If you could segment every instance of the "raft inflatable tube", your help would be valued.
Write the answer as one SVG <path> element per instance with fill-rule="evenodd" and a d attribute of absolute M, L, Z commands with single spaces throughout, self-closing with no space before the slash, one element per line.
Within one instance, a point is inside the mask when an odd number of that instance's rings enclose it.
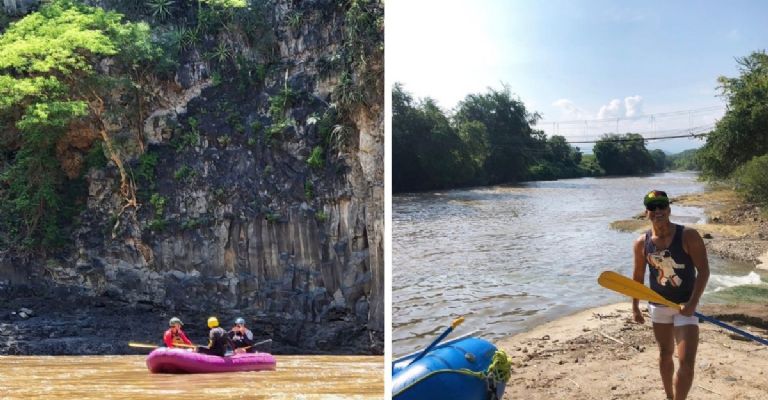
<path fill-rule="evenodd" d="M 458 338 L 437 346 L 417 361 L 413 362 L 421 351 L 393 361 L 392 395 L 394 400 L 418 400 L 431 399 L 454 400 L 477 400 L 498 399 L 502 397 L 509 374 L 509 368 L 507 356 L 502 352 L 506 374 L 501 380 L 493 383 L 492 375 L 490 383 L 488 371 L 497 353 L 497 347 L 485 340 L 471 336 Z"/>
<path fill-rule="evenodd" d="M 207 373 L 228 372 L 274 370 L 276 366 L 276 359 L 270 353 L 245 353 L 222 357 L 197 353 L 183 349 L 171 348 L 158 348 L 150 353 L 146 360 L 147 367 L 153 373 Z"/>

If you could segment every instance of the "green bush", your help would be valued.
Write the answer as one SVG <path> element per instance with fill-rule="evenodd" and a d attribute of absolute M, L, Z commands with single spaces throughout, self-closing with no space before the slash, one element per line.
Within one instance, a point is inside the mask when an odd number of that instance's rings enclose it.
<path fill-rule="evenodd" d="M 142 179 L 149 184 L 150 187 L 153 187 L 156 179 L 155 176 L 155 170 L 158 160 L 158 154 L 154 153 L 146 152 L 139 157 L 138 176 Z"/>
<path fill-rule="evenodd" d="M 307 160 L 307 164 L 312 168 L 317 168 L 315 169 L 321 168 L 324 163 L 323 156 L 323 149 L 320 145 L 313 148 L 310 156 Z"/>
<path fill-rule="evenodd" d="M 323 222 L 327 220 L 328 218 L 328 217 L 327 213 L 321 210 L 320 210 L 315 213 L 315 217 L 318 222 Z"/>
<path fill-rule="evenodd" d="M 180 168 L 174 173 L 174 178 L 179 181 L 186 181 L 188 177 L 189 178 L 194 176 L 195 172 L 189 167 L 185 165 Z"/>
<path fill-rule="evenodd" d="M 280 213 L 274 211 L 270 211 L 266 214 L 265 218 L 267 221 L 271 223 L 278 222 L 281 218 L 282 217 Z"/>
<path fill-rule="evenodd" d="M 738 168 L 734 175 L 735 180 L 738 184 L 739 190 L 745 195 L 748 200 L 754 201 L 763 204 L 768 204 L 768 154 L 753 158 L 745 164 Z"/>
<path fill-rule="evenodd" d="M 313 199 L 314 197 L 314 185 L 310 180 L 306 180 L 304 185 L 305 197 L 309 200 Z"/>
<path fill-rule="evenodd" d="M 103 146 L 101 141 L 99 141 L 94 143 L 92 147 L 88 152 L 85 158 L 85 163 L 86 167 L 83 172 L 87 172 L 89 169 L 94 168 L 100 169 L 105 167 L 107 164 L 107 159 L 104 154 Z"/>
<path fill-rule="evenodd" d="M 170 17 L 172 12 L 172 9 L 176 1 L 170 0 L 149 0 L 146 4 L 150 11 L 153 18 L 157 19 L 158 21 L 162 21 Z"/>
<path fill-rule="evenodd" d="M 165 207 L 167 201 L 166 198 L 155 192 L 151 197 L 150 202 L 155 209 L 155 217 L 158 219 L 162 218 L 164 213 Z"/>
<path fill-rule="evenodd" d="M 556 180 L 559 175 L 558 169 L 554 166 L 547 162 L 544 162 L 534 165 L 529 168 L 528 175 L 527 179 L 536 181 L 549 180 Z"/>
<path fill-rule="evenodd" d="M 296 99 L 296 95 L 290 88 L 286 87 L 284 89 L 274 96 L 270 97 L 269 101 L 270 103 L 269 113 L 274 120 L 280 120 L 282 119 L 286 109 L 290 107 Z"/>

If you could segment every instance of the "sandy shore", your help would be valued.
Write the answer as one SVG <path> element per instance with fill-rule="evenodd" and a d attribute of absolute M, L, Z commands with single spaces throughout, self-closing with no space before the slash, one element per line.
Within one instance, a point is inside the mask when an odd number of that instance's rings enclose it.
<path fill-rule="evenodd" d="M 529 332 L 517 335 L 496 343 L 513 357 L 513 371 L 503 399 L 664 399 L 665 395 L 659 378 L 657 366 L 658 355 L 649 319 L 642 325 L 631 322 L 631 304 L 627 302 L 592 309 L 542 325 Z M 702 323 L 694 383 L 688 399 L 766 399 L 768 395 L 768 346 L 741 340 L 712 324 Z M 730 322 L 765 338 L 768 331 Z"/>
<path fill-rule="evenodd" d="M 506 350 L 513 360 L 513 371 L 503 399 L 649 399 L 660 400 L 665 398 L 657 367 L 658 352 L 648 315 L 644 326 L 631 322 L 631 304 L 629 300 L 623 303 L 595 308 L 542 325 L 530 331 L 499 341 L 497 345 Z M 709 323 L 701 323 L 701 336 L 693 386 L 688 399 L 768 399 L 768 346 L 745 340 Z M 712 190 L 707 193 L 673 199 L 673 216 L 675 204 L 704 207 L 708 223 L 693 225 L 704 237 L 709 252 L 728 258 L 754 263 L 757 268 L 768 268 L 768 220 L 758 207 L 743 202 L 730 190 Z M 768 299 L 761 295 L 753 298 L 751 303 L 701 305 L 699 311 L 762 337 L 768 337 Z M 637 218 L 612 223 L 612 228 L 636 232 L 647 230 L 648 222 Z M 641 308 L 645 311 L 646 304 L 642 301 Z"/>

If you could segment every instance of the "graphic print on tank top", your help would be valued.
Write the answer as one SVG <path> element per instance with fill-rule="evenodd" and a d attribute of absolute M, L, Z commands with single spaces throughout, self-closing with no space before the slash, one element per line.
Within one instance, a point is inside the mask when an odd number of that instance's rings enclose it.
<path fill-rule="evenodd" d="M 674 260 L 669 249 L 666 249 L 647 254 L 647 262 L 658 271 L 657 283 L 662 286 L 667 286 L 668 284 L 673 287 L 680 287 L 683 281 L 675 272 L 676 269 L 685 269 L 685 264 L 677 264 Z"/>

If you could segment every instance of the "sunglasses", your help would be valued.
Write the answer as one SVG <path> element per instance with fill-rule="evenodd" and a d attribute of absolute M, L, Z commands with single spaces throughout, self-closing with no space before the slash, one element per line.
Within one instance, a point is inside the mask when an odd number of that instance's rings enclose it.
<path fill-rule="evenodd" d="M 651 205 L 647 205 L 646 208 L 649 211 L 654 211 L 658 209 L 659 210 L 664 210 L 668 208 L 668 204 L 649 204 Z"/>

